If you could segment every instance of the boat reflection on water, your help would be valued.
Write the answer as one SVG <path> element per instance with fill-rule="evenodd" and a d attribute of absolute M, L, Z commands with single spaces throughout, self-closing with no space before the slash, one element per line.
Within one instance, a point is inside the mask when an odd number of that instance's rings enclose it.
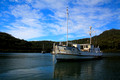
<path fill-rule="evenodd" d="M 100 65 L 101 61 L 84 61 L 82 62 L 58 62 L 55 64 L 54 73 L 54 79 L 67 79 L 71 80 L 74 79 L 72 80 L 77 79 L 81 79 L 84 80 L 82 79 L 86 80 L 87 79 L 91 79 L 95 78 L 96 80 L 97 73 L 98 75 L 101 70 L 101 66 Z"/>

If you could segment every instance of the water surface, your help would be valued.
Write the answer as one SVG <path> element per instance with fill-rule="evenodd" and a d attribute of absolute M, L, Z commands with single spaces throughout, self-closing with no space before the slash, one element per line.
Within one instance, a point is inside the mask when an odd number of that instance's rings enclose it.
<path fill-rule="evenodd" d="M 104 54 L 104 58 L 100 60 L 91 60 L 87 61 L 69 62 L 58 62 L 55 60 L 55 56 L 54 56 L 49 53 L 44 54 L 36 53 L 0 53 L 0 80 L 67 80 L 65 79 L 72 80 L 120 80 L 120 54 L 117 53 L 113 54 L 114 53 L 110 54 L 111 53 Z"/>

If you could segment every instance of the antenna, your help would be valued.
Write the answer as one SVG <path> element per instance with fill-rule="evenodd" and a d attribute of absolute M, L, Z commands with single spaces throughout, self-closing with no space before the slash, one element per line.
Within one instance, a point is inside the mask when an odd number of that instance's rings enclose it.
<path fill-rule="evenodd" d="M 90 26 L 90 32 L 89 30 L 90 40 L 90 44 L 92 44 L 92 37 L 91 36 L 93 32 L 95 33 L 97 31 L 92 31 L 92 26 Z"/>
<path fill-rule="evenodd" d="M 68 46 L 68 14 L 69 16 L 68 10 L 68 6 L 67 8 L 67 37 L 66 46 Z"/>

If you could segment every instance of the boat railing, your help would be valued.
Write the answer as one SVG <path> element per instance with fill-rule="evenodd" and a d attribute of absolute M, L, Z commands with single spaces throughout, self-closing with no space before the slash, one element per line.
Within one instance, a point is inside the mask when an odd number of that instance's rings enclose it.
<path fill-rule="evenodd" d="M 92 52 L 99 53 L 101 52 L 100 49 L 100 48 L 92 48 L 88 51 Z"/>

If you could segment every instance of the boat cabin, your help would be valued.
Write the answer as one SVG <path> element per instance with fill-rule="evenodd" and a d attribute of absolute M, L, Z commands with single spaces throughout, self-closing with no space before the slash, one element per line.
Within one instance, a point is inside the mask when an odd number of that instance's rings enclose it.
<path fill-rule="evenodd" d="M 92 49 L 94 49 L 94 45 L 88 44 L 73 44 L 73 46 L 77 48 L 81 51 L 88 51 L 88 52 Z"/>
<path fill-rule="evenodd" d="M 77 48 L 81 51 L 94 52 L 99 53 L 97 52 L 101 52 L 99 46 L 95 48 L 94 45 L 88 44 L 73 44 L 73 46 Z"/>

